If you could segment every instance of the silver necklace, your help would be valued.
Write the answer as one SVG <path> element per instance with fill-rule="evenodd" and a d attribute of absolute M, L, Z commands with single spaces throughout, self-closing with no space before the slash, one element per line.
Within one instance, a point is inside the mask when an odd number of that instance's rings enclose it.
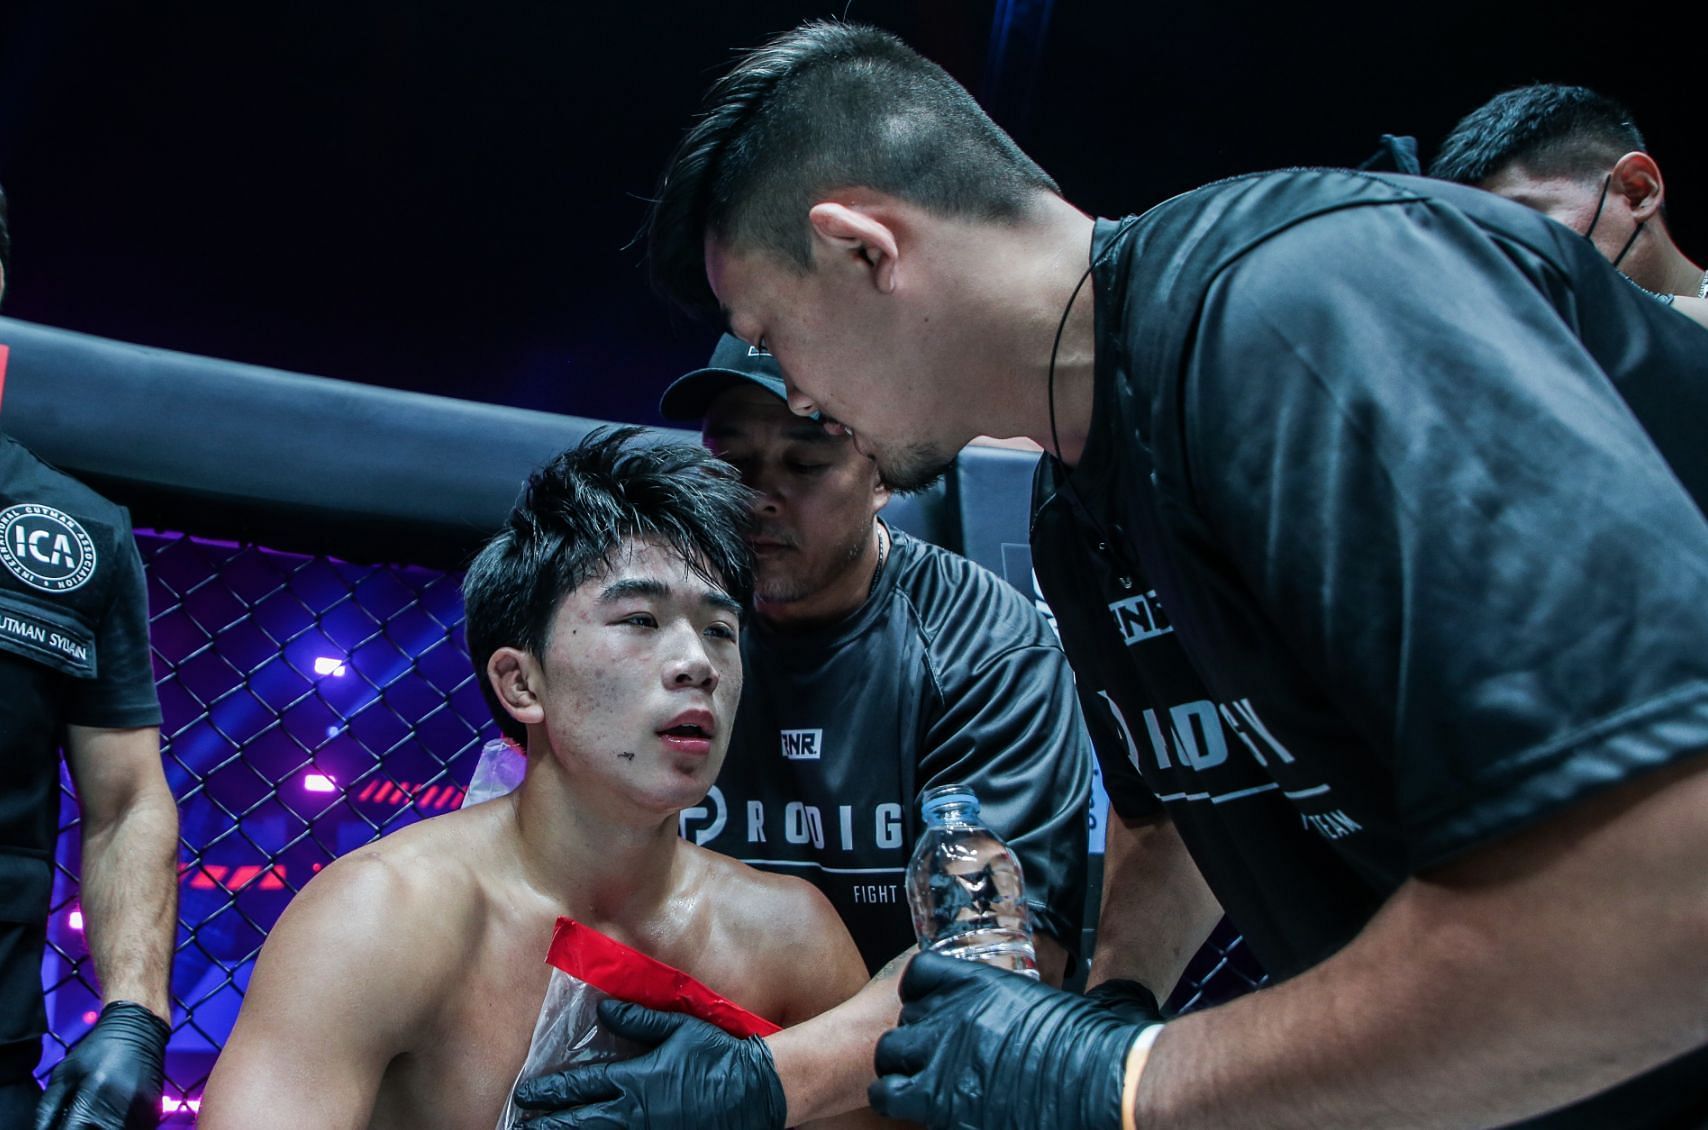
<path fill-rule="evenodd" d="M 888 552 L 888 543 L 883 526 L 880 520 L 877 524 L 878 546 L 878 556 L 868 590 L 868 600 L 875 592 L 887 560 Z"/>

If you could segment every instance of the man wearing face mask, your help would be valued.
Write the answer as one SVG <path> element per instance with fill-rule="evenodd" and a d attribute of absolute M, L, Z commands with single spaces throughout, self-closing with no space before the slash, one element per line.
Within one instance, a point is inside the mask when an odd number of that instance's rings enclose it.
<path fill-rule="evenodd" d="M 1698 320 L 1708 298 L 1708 273 L 1683 253 L 1674 242 L 1667 223 L 1664 180 L 1629 112 L 1615 101 L 1581 86 L 1538 84 L 1504 92 L 1463 118 L 1446 138 L 1429 171 L 1431 176 L 1482 188 L 1535 209 L 1583 234 L 1629 280 L 1669 305 L 1682 298 L 1679 308 Z"/>

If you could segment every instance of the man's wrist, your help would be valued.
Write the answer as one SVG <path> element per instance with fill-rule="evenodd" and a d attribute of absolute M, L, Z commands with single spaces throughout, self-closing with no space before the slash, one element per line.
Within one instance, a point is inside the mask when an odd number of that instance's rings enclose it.
<path fill-rule="evenodd" d="M 145 1011 L 165 1029 L 170 1032 L 170 1007 L 164 1007 L 164 998 L 141 994 L 119 993 L 103 999 L 102 1012 L 115 1005 L 132 1005 Z"/>
<path fill-rule="evenodd" d="M 1159 1022 L 1142 1029 L 1129 1048 L 1125 1062 L 1121 1103 L 1121 1119 L 1123 1130 L 1139 1130 L 1137 1120 L 1137 1099 L 1140 1082 L 1153 1045 L 1165 1025 Z"/>
<path fill-rule="evenodd" d="M 100 1015 L 104 1017 L 114 1011 L 134 1018 L 136 1022 L 146 1024 L 163 1049 L 170 1037 L 171 1031 L 170 1023 L 151 1007 L 129 998 L 121 998 L 105 1002 Z"/>

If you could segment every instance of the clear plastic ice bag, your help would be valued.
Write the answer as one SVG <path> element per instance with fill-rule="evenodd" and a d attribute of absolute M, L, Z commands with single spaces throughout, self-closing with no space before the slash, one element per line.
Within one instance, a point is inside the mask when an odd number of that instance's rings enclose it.
<path fill-rule="evenodd" d="M 520 784 L 526 771 L 526 753 L 510 739 L 498 738 L 484 744 L 472 778 L 460 807 L 465 808 L 513 792 Z"/>
<path fill-rule="evenodd" d="M 602 1029 L 597 1016 L 598 1003 L 609 996 L 659 1010 L 683 1012 L 713 1023 L 736 1037 L 763 1036 L 779 1030 L 779 1026 L 722 997 L 687 974 L 570 919 L 559 918 L 547 960 L 553 970 L 526 1057 L 497 1124 L 497 1130 L 526 1127 L 535 1114 L 520 1110 L 514 1103 L 514 1090 L 522 1081 L 581 1065 L 616 1061 L 638 1055 L 643 1047 Z"/>
<path fill-rule="evenodd" d="M 607 998 L 606 993 L 554 967 L 533 1033 L 525 1061 L 512 1087 L 495 1130 L 510 1130 L 525 1126 L 542 1112 L 524 1111 L 514 1103 L 514 1089 L 525 1080 L 562 1071 L 573 1066 L 621 1060 L 639 1053 L 641 1046 L 602 1029 L 596 1013 L 598 1002 Z"/>

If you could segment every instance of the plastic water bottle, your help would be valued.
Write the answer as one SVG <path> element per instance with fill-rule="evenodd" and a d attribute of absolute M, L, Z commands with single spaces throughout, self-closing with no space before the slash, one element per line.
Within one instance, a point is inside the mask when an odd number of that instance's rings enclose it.
<path fill-rule="evenodd" d="M 919 947 L 949 956 L 982 961 L 1037 979 L 1036 959 L 1027 907 L 1023 899 L 1023 876 L 1020 862 L 1006 844 L 979 819 L 979 800 L 968 786 L 950 784 L 928 789 L 920 801 L 926 825 L 909 863 L 906 880 L 908 899 Z"/>

